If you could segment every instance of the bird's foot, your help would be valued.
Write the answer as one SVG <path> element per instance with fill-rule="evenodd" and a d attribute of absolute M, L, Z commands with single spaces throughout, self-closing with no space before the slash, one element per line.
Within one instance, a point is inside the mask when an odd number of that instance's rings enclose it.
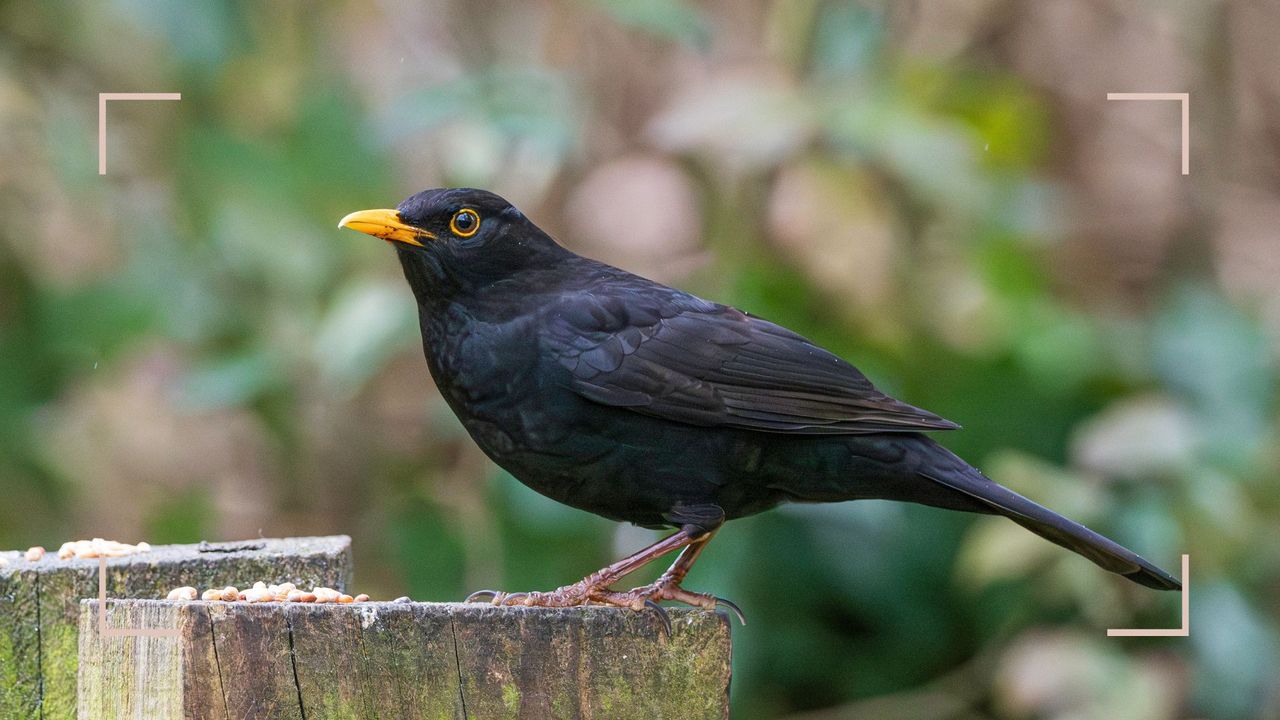
<path fill-rule="evenodd" d="M 593 593 L 604 588 L 589 584 L 588 579 L 584 580 L 546 592 L 535 591 L 511 593 L 493 590 L 480 590 L 469 595 L 463 602 L 487 601 L 496 606 L 572 607 L 590 604 Z"/>
<path fill-rule="evenodd" d="M 653 583 L 622 592 L 605 589 L 599 590 L 592 594 L 591 600 L 599 603 L 629 608 L 637 611 L 647 608 L 653 609 L 659 613 L 669 634 L 671 626 L 665 611 L 657 603 L 663 601 L 674 601 L 711 611 L 724 607 L 731 611 L 742 625 L 746 624 L 745 616 L 736 604 L 726 599 L 709 594 L 689 591 L 681 587 L 678 580 L 665 575 Z"/>
<path fill-rule="evenodd" d="M 684 590 L 675 579 L 664 576 L 653 583 L 624 591 L 615 591 L 601 585 L 589 582 L 590 578 L 547 592 L 524 592 L 510 593 L 493 590 L 480 590 L 466 597 L 465 602 L 487 601 L 496 606 L 559 607 L 575 607 L 595 603 L 641 611 L 647 608 L 657 613 L 669 637 L 672 629 L 670 618 L 658 602 L 673 601 L 712 611 L 724 607 L 731 611 L 742 625 L 746 624 L 745 616 L 737 605 L 729 600 L 712 595 Z"/>

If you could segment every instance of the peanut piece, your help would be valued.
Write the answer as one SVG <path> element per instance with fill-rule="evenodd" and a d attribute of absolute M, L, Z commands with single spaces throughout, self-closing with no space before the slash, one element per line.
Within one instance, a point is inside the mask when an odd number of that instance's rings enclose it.
<path fill-rule="evenodd" d="M 248 602 L 254 603 L 259 602 L 267 602 L 275 600 L 274 593 L 264 587 L 261 588 L 255 587 L 247 590 L 243 594 L 243 599 Z"/>

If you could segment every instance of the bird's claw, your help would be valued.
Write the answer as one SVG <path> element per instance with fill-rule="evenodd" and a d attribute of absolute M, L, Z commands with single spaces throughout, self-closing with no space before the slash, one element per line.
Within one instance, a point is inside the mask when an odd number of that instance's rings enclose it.
<path fill-rule="evenodd" d="M 491 602 L 496 604 L 501 596 L 506 595 L 502 591 L 490 590 L 485 589 L 476 591 L 470 594 L 464 599 L 463 603 L 471 603 L 479 601 L 486 598 Z"/>
<path fill-rule="evenodd" d="M 721 597 L 713 596 L 715 603 L 715 610 L 722 606 L 727 607 L 736 617 L 742 626 L 746 626 L 747 622 L 745 616 L 740 607 L 733 602 Z"/>
<path fill-rule="evenodd" d="M 651 599 L 644 599 L 643 607 L 651 608 L 657 615 L 662 624 L 666 637 L 669 638 L 672 636 L 673 628 L 669 613 L 657 603 Z"/>
<path fill-rule="evenodd" d="M 487 602 L 496 606 L 504 606 L 527 605 L 533 604 L 528 599 L 532 593 L 525 592 L 509 593 L 502 591 L 484 589 L 474 592 L 465 598 L 464 603 L 481 602 Z"/>

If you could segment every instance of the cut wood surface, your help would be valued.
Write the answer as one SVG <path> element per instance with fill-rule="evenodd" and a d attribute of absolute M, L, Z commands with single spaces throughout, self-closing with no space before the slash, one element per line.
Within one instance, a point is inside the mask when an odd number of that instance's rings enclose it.
<path fill-rule="evenodd" d="M 182 602 L 109 599 L 106 625 L 180 629 L 178 638 L 98 636 L 96 600 L 81 606 L 80 717 L 102 719 L 145 717 L 150 719 L 327 718 L 564 718 L 692 720 L 727 717 L 730 670 L 730 633 L 727 620 L 719 614 L 689 609 L 669 609 L 674 629 L 668 638 L 654 613 L 599 607 L 565 609 L 501 608 L 481 604 L 373 602 L 345 604 Z"/>
<path fill-rule="evenodd" d="M 53 552 L 34 562 L 25 561 L 19 553 L 5 553 L 6 563 L 0 567 L 0 718 L 38 718 L 60 720 L 76 717 L 80 599 L 98 595 L 98 559 L 58 559 Z M 154 546 L 149 552 L 107 559 L 106 586 L 108 597 L 163 598 L 172 588 L 189 585 L 202 588 L 231 585 L 244 588 L 255 581 L 276 582 L 291 581 L 305 586 L 324 585 L 345 590 L 352 572 L 350 538 L 343 536 L 278 539 L 257 539 L 244 542 Z"/>

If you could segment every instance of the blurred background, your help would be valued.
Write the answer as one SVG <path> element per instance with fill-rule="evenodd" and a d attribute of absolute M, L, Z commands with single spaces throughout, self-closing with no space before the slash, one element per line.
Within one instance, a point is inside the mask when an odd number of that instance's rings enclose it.
<path fill-rule="evenodd" d="M 727 525 L 688 583 L 738 601 L 752 622 L 735 630 L 735 718 L 1280 718 L 1280 460 L 1275 396 L 1280 300 L 1280 4 L 1259 0 L 1141 1 L 610 0 L 158 3 L 118 0 L 0 5 L 0 548 L 99 536 L 150 543 L 334 533 L 355 538 L 358 590 L 379 598 L 458 599 L 474 588 L 546 589 L 570 582 L 653 537 L 541 499 L 490 463 L 469 441 L 428 379 L 409 291 L 387 246 L 334 225 L 349 210 L 389 206 L 425 187 L 471 184 L 501 192 L 570 248 L 789 325 L 856 363 L 885 390 L 966 426 L 938 438 L 1003 483 L 1100 530 L 1176 573 L 1181 552 L 1192 555 L 1192 635 L 1188 638 L 1106 638 L 1105 627 L 1177 627 L 1179 597 L 1140 589 L 1002 520 L 874 501 L 782 509 Z M 1177 102 L 1106 102 L 1107 92 L 1191 92 L 1191 175 L 1181 176 Z M 108 113 L 108 175 L 95 172 L 98 92 L 182 92 L 181 102 L 113 102 Z"/>

